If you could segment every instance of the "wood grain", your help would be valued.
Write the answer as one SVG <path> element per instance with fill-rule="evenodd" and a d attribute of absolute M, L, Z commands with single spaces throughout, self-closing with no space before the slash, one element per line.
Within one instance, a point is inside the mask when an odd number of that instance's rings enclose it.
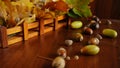
<path fill-rule="evenodd" d="M 74 44 L 73 45 L 69 47 L 64 44 L 64 42 L 65 40 L 70 38 L 71 34 L 71 33 L 79 31 L 77 30 L 73 30 L 69 28 L 69 29 L 62 28 L 55 31 L 53 31 L 43 34 L 39 37 L 37 36 L 30 39 L 23 43 L 24 42 L 20 42 L 13 45 L 8 48 L 4 49 L 0 49 L 0 68 L 52 68 L 51 64 L 53 63 L 44 59 L 39 58 L 39 56 L 53 59 L 57 56 L 58 56 L 56 52 L 58 48 L 63 47 L 67 50 L 67 55 L 71 57 L 71 59 L 70 61 L 66 61 L 66 67 L 64 68 L 120 68 L 120 45 L 119 47 L 120 41 L 120 21 L 116 20 L 112 20 L 112 25 L 108 25 L 102 21 L 101 25 L 100 23 L 100 27 L 98 30 L 94 30 L 94 34 L 90 36 L 91 35 L 82 35 L 84 36 L 84 40 L 81 42 L 74 42 Z M 85 47 L 86 43 L 89 39 L 90 38 L 95 36 L 97 32 L 97 34 L 101 34 L 101 31 L 105 28 L 110 28 L 115 29 L 118 33 L 118 34 L 117 38 L 111 39 L 113 38 L 104 37 L 104 35 L 102 40 L 100 40 L 100 44 L 98 46 L 100 47 L 100 51 L 97 55 L 93 56 L 87 56 L 80 54 L 80 50 L 84 45 Z M 74 57 L 75 55 L 79 55 L 79 60 L 75 60 Z"/>

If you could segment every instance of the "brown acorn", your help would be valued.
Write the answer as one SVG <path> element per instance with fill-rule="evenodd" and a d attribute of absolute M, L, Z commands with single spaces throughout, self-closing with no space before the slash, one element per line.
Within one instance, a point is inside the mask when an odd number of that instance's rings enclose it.
<path fill-rule="evenodd" d="M 97 22 L 101 21 L 100 20 L 97 16 L 93 16 L 92 19 L 93 20 L 95 20 Z"/>
<path fill-rule="evenodd" d="M 99 39 L 97 38 L 91 38 L 88 42 L 88 44 L 94 45 L 98 45 L 99 43 Z"/>
<path fill-rule="evenodd" d="M 83 31 L 85 34 L 92 35 L 93 34 L 93 30 L 92 29 L 88 27 L 84 27 Z"/>
<path fill-rule="evenodd" d="M 78 42 L 83 40 L 83 35 L 80 33 L 74 33 L 73 35 L 72 33 L 71 39 Z"/>
<path fill-rule="evenodd" d="M 57 54 L 62 57 L 65 58 L 66 58 L 67 52 L 65 48 L 61 47 L 57 50 Z"/>
<path fill-rule="evenodd" d="M 98 29 L 99 29 L 99 23 L 93 22 L 95 23 L 90 23 L 89 27 L 93 30 Z"/>
<path fill-rule="evenodd" d="M 97 34 L 96 37 L 97 38 L 100 40 L 101 39 L 103 39 L 101 35 L 99 34 Z"/>

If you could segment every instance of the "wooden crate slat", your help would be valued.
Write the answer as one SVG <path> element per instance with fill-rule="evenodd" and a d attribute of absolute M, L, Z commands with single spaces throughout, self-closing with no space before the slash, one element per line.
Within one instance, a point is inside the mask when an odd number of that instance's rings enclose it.
<path fill-rule="evenodd" d="M 9 45 L 19 42 L 23 40 L 23 38 L 21 37 L 13 36 L 15 37 L 10 37 L 12 38 L 8 39 L 8 45 Z"/>
<path fill-rule="evenodd" d="M 54 29 L 51 27 L 45 27 L 44 32 L 45 33 L 52 31 Z"/>
<path fill-rule="evenodd" d="M 59 26 L 59 21 L 63 20 L 67 17 L 64 15 L 63 15 L 56 17 L 54 20 L 54 31 L 61 27 L 62 26 L 64 25 Z"/>
<path fill-rule="evenodd" d="M 62 20 L 66 18 L 65 15 L 62 15 L 57 17 L 58 21 Z"/>
<path fill-rule="evenodd" d="M 28 40 L 28 24 L 29 23 L 25 22 L 23 24 L 23 40 Z"/>
<path fill-rule="evenodd" d="M 44 23 L 45 25 L 48 24 L 55 22 L 53 21 L 55 20 L 51 18 L 49 19 L 44 19 Z M 42 22 L 41 21 L 41 23 L 42 23 Z"/>
<path fill-rule="evenodd" d="M 44 19 L 41 19 L 39 22 L 39 36 L 43 34 L 44 32 Z"/>
<path fill-rule="evenodd" d="M 66 22 L 62 23 L 59 23 L 58 28 L 60 28 L 64 26 L 66 26 Z"/>
<path fill-rule="evenodd" d="M 3 26 L 0 26 L 0 45 L 1 43 L 0 47 L 4 48 L 8 47 L 7 36 L 7 28 Z"/>
<path fill-rule="evenodd" d="M 37 22 L 32 23 L 28 24 L 28 29 L 30 29 L 38 27 L 39 23 Z"/>
<path fill-rule="evenodd" d="M 19 41 L 28 40 L 28 39 L 33 37 L 39 35 L 46 33 L 50 31 L 52 31 L 62 27 L 63 26 L 67 24 L 65 23 L 59 23 L 60 20 L 63 20 L 67 17 L 64 15 L 60 15 L 62 16 L 59 16 L 53 19 L 54 18 L 44 19 L 44 18 L 39 20 L 38 22 L 29 23 L 25 22 L 24 21 L 23 26 L 16 26 L 12 28 L 8 28 L 8 30 L 6 27 L 6 37 L 7 39 L 6 38 L 7 45 L 9 45 L 19 42 Z M 21 36 L 16 35 L 12 37 L 11 36 L 8 40 L 7 36 L 15 33 L 19 33 L 18 32 L 22 34 Z M 31 29 L 35 29 L 33 28 L 38 29 L 40 30 L 35 31 L 35 30 L 31 32 Z M 52 27 L 50 27 L 51 25 L 52 22 Z M 2 30 L 1 33 L 2 35 Z M 6 42 L 2 43 L 3 44 Z M 48 25 L 49 23 L 49 27 Z M 3 45 L 2 46 L 3 48 Z"/>
<path fill-rule="evenodd" d="M 13 34 L 19 32 L 23 31 L 22 30 L 22 27 L 20 26 L 14 26 L 16 27 L 8 28 L 7 31 L 7 35 Z"/>
<path fill-rule="evenodd" d="M 38 32 L 29 32 L 28 37 L 29 38 L 31 38 L 38 35 Z"/>

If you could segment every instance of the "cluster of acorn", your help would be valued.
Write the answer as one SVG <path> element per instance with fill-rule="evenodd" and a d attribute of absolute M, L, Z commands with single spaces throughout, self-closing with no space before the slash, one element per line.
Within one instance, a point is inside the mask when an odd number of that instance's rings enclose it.
<path fill-rule="evenodd" d="M 65 48 L 61 47 L 57 50 L 57 52 L 58 56 L 54 59 L 52 63 L 52 67 L 57 68 L 64 68 L 66 63 L 65 60 L 66 58 L 66 60 L 70 60 L 71 59 L 70 56 L 67 56 L 67 52 Z M 77 56 L 76 54 L 74 57 L 75 60 L 78 60 L 79 58 L 78 54 Z M 72 41 L 70 40 L 65 40 L 68 41 Z M 72 44 L 71 42 L 70 46 Z"/>
<path fill-rule="evenodd" d="M 94 55 L 98 54 L 100 50 L 99 46 L 96 45 L 98 45 L 100 41 L 98 40 L 102 39 L 102 36 L 99 34 L 98 34 L 94 37 L 89 39 L 88 41 L 88 45 L 85 46 L 80 49 L 80 53 L 87 55 Z M 67 52 L 65 48 L 62 47 L 58 49 L 57 52 L 57 53 L 59 56 L 54 59 L 52 63 L 52 66 L 56 68 L 64 68 L 65 66 L 65 59 L 68 60 L 72 59 L 69 57 L 71 56 L 67 56 Z M 93 34 L 93 30 L 98 29 L 99 29 L 100 25 L 98 25 L 102 22 L 100 20 L 97 16 L 93 16 L 91 19 L 90 23 L 89 23 L 83 28 L 82 32 L 85 34 L 91 35 Z M 82 33 L 73 33 L 71 37 L 73 38 L 66 40 L 65 39 L 65 43 L 68 47 L 69 46 L 73 45 L 74 41 L 79 41 L 77 42 L 83 41 L 84 37 L 83 37 Z M 117 32 L 115 30 L 111 29 L 104 29 L 102 33 L 103 33 L 103 35 L 113 38 L 117 37 Z M 71 27 L 74 29 L 78 29 L 82 27 L 82 25 L 83 25 L 81 21 L 75 21 L 71 23 Z M 80 58 L 78 57 L 80 56 L 76 55 L 75 54 L 74 59 L 78 60 Z M 108 21 L 108 24 L 112 24 L 110 20 L 106 20 Z"/>
<path fill-rule="evenodd" d="M 100 20 L 97 16 L 93 16 L 90 21 L 90 23 L 89 23 L 83 28 L 83 32 L 86 34 L 92 35 L 93 34 L 93 30 L 99 29 L 100 25 L 98 25 L 102 22 Z"/>
<path fill-rule="evenodd" d="M 85 26 L 83 28 L 82 33 L 77 33 L 73 34 L 74 35 L 70 37 L 73 37 L 71 41 L 73 40 L 78 41 L 83 41 L 83 37 L 84 38 L 82 34 L 83 33 L 84 34 L 92 35 L 93 34 L 93 30 L 99 29 L 100 25 L 99 24 L 101 23 L 100 19 L 96 16 L 92 16 L 94 17 L 91 17 L 90 23 L 89 23 Z M 96 37 L 94 37 L 90 39 L 89 38 L 88 45 L 84 47 L 80 50 L 81 52 L 81 53 L 89 55 L 94 55 L 98 53 L 100 49 L 97 45 L 98 45 L 100 41 L 98 40 L 102 39 L 102 36 L 99 34 L 97 34 Z M 67 45 L 72 42 L 68 41 L 67 43 L 65 42 Z M 81 26 L 80 29 L 82 26 L 81 24 Z M 82 23 L 81 21 L 80 23 Z M 74 22 L 73 21 L 73 23 L 74 23 Z M 73 26 L 73 25 L 72 24 L 72 26 Z"/>
<path fill-rule="evenodd" d="M 65 48 L 62 47 L 58 49 L 57 52 L 57 53 L 59 56 L 54 59 L 52 63 L 52 66 L 56 68 L 64 68 L 65 66 L 65 59 L 68 60 L 72 59 L 69 57 L 71 56 L 67 56 L 67 52 Z M 96 55 L 99 51 L 100 50 L 98 46 L 95 45 L 99 44 L 99 39 L 97 38 L 92 38 L 87 42 L 90 44 L 80 49 L 80 52 L 84 54 L 92 55 Z M 89 34 L 89 35 L 93 34 L 93 29 L 98 29 L 99 28 L 99 24 L 100 22 L 98 17 L 93 16 L 93 21 L 92 19 L 89 25 L 88 23 L 87 27 L 86 25 L 83 31 L 85 34 Z M 72 40 L 68 39 L 70 40 L 65 40 L 65 44 L 69 46 L 71 46 L 74 42 L 75 41 L 83 41 L 83 35 L 80 33 L 76 33 L 72 34 L 71 38 L 72 36 Z M 71 27 L 74 29 L 78 29 L 82 27 L 82 22 L 80 21 L 75 21 L 71 23 Z M 80 56 L 76 55 L 75 54 L 74 59 L 78 60 L 80 58 L 78 57 Z M 96 36 L 99 37 L 100 39 L 103 38 L 99 35 Z"/>
<path fill-rule="evenodd" d="M 81 53 L 88 55 L 95 55 L 99 53 L 100 49 L 97 45 L 98 45 L 100 41 L 98 40 L 102 39 L 102 36 L 99 34 L 97 34 L 96 37 L 90 38 L 88 41 L 88 45 L 87 45 L 81 49 Z M 97 16 L 93 16 L 90 22 L 90 23 L 87 24 L 83 29 L 83 33 L 90 35 L 92 35 L 94 30 L 101 28 L 100 27 L 100 25 L 99 25 L 101 22 L 99 18 Z"/>

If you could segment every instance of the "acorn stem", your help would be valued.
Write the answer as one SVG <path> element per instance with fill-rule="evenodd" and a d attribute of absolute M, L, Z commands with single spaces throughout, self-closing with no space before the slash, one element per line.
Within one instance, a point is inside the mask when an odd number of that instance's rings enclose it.
<path fill-rule="evenodd" d="M 53 61 L 53 59 L 41 56 L 39 56 L 37 57 L 45 60 L 52 61 Z"/>

